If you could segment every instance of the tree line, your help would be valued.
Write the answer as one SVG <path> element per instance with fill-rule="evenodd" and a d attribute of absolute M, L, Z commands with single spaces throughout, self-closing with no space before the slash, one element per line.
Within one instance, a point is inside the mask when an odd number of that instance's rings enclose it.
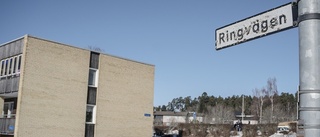
<path fill-rule="evenodd" d="M 252 95 L 235 95 L 227 97 L 223 97 L 219 96 L 209 95 L 205 92 L 200 96 L 193 98 L 190 97 L 192 96 L 174 98 L 172 101 L 165 105 L 154 107 L 155 111 L 165 111 L 188 112 L 195 112 L 203 114 L 208 120 L 214 118 L 216 123 L 223 123 L 229 120 L 233 120 L 236 114 L 240 115 L 242 111 L 242 98 L 244 101 L 244 113 L 247 115 L 252 115 L 261 123 L 275 123 L 283 121 L 291 121 L 297 119 L 297 93 L 293 94 L 285 92 L 279 93 L 277 89 L 276 78 L 269 78 L 265 87 L 260 88 L 256 88 L 252 90 Z"/>

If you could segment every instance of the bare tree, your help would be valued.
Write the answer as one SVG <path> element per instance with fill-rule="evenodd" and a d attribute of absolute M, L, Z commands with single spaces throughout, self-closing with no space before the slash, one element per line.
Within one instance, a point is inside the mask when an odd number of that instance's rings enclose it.
<path fill-rule="evenodd" d="M 256 98 L 257 98 L 258 102 L 258 104 L 257 102 L 259 113 L 258 111 L 259 117 L 259 123 L 263 122 L 262 121 L 263 108 L 264 98 L 266 90 L 267 89 L 263 88 L 260 90 L 256 88 L 255 89 L 254 91 L 253 89 L 253 93 Z"/>
<path fill-rule="evenodd" d="M 274 111 L 275 109 L 274 113 L 274 117 L 275 117 L 274 121 L 278 123 L 279 122 L 290 121 L 295 119 L 291 119 L 291 118 L 285 110 L 281 104 L 275 104 L 274 107 Z"/>
<path fill-rule="evenodd" d="M 208 122 L 218 124 L 222 124 L 226 121 L 229 121 L 233 119 L 234 117 L 234 112 L 233 108 L 229 107 L 226 106 L 221 104 L 217 104 L 216 106 L 212 107 L 207 107 L 209 114 L 207 116 L 208 120 L 209 119 L 211 120 Z"/>
<path fill-rule="evenodd" d="M 276 81 L 276 78 L 269 78 L 267 82 L 267 87 L 265 93 L 266 96 L 270 99 L 271 103 L 271 114 L 270 118 L 272 124 L 273 121 L 274 105 L 274 95 L 277 95 L 278 93 Z"/>
<path fill-rule="evenodd" d="M 100 52 L 104 52 L 104 50 L 98 47 L 94 46 L 88 46 L 88 49 L 93 51 Z"/>
<path fill-rule="evenodd" d="M 270 124 L 271 119 L 270 118 L 272 114 L 271 113 L 271 106 L 266 107 L 264 108 L 262 121 L 268 121 Z"/>

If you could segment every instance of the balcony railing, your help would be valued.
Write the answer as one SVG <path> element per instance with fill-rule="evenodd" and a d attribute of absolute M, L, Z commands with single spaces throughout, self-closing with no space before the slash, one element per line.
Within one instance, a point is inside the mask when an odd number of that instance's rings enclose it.
<path fill-rule="evenodd" d="M 15 124 L 15 118 L 0 118 L 0 134 L 5 135 L 12 135 L 14 134 Z"/>
<path fill-rule="evenodd" d="M 0 95 L 3 95 L 1 96 L 8 94 L 10 94 L 18 92 L 19 86 L 19 82 L 20 76 L 18 75 L 11 75 L 13 76 L 5 77 L 0 77 Z"/>

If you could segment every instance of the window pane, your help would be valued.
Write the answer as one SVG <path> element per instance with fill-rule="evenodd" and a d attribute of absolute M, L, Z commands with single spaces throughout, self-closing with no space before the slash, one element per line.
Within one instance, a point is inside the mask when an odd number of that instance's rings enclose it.
<path fill-rule="evenodd" d="M 96 125 L 92 124 L 86 124 L 85 129 L 85 137 L 94 137 L 94 126 Z"/>
<path fill-rule="evenodd" d="M 89 82 L 88 82 L 90 86 L 95 86 L 96 80 L 96 70 L 94 70 L 90 69 L 89 72 Z"/>
<path fill-rule="evenodd" d="M 8 112 L 9 109 L 12 113 L 14 109 L 14 102 L 4 102 L 4 106 L 3 110 L 6 115 Z"/>
<path fill-rule="evenodd" d="M 9 66 L 8 75 L 10 75 L 12 71 L 12 67 L 13 59 L 11 57 L 9 61 Z"/>
<path fill-rule="evenodd" d="M 87 104 L 90 104 L 95 105 L 96 103 L 96 96 L 97 88 L 93 87 L 89 87 L 88 89 L 87 98 Z"/>
<path fill-rule="evenodd" d="M 86 122 L 93 122 L 93 108 L 95 107 L 91 106 L 87 106 L 86 115 Z"/>
<path fill-rule="evenodd" d="M 4 104 L 4 109 L 3 107 L 4 114 L 7 114 L 9 109 L 9 104 Z"/>
<path fill-rule="evenodd" d="M 4 75 L 5 77 L 7 75 L 8 65 L 9 61 L 7 60 L 5 60 L 5 64 Z"/>
<path fill-rule="evenodd" d="M 16 72 L 20 72 L 21 62 L 21 54 L 18 58 L 19 62 L 18 60 L 18 71 Z"/>
<path fill-rule="evenodd" d="M 91 52 L 90 61 L 90 68 L 94 68 L 98 69 L 99 61 L 99 53 Z"/>
<path fill-rule="evenodd" d="M 1 61 L 1 65 L 0 63 L 1 69 L 0 67 L 1 71 L 0 72 L 0 76 L 4 75 L 3 74 L 4 68 L 4 61 Z"/>
<path fill-rule="evenodd" d="M 13 72 L 14 73 L 16 73 L 17 61 L 17 57 L 14 57 Z"/>

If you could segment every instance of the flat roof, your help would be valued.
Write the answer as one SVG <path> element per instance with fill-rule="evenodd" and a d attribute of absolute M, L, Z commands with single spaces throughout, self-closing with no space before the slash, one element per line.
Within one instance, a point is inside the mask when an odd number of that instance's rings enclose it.
<path fill-rule="evenodd" d="M 105 53 L 100 51 L 96 51 L 88 49 L 82 48 L 75 46 L 74 46 L 67 44 L 62 43 L 50 40 L 37 37 L 29 35 L 30 34 L 27 34 L 23 36 L 18 38 L 4 43 L 0 45 L 0 47 L 8 44 L 22 39 L 26 37 L 29 37 L 41 40 L 47 41 L 52 43 L 56 43 L 62 45 L 71 47 L 80 49 L 94 52 L 102 54 L 109 56 L 110 56 L 126 60 L 138 63 L 147 65 L 151 66 L 155 66 L 155 65 L 142 62 L 126 58 L 113 55 Z"/>

